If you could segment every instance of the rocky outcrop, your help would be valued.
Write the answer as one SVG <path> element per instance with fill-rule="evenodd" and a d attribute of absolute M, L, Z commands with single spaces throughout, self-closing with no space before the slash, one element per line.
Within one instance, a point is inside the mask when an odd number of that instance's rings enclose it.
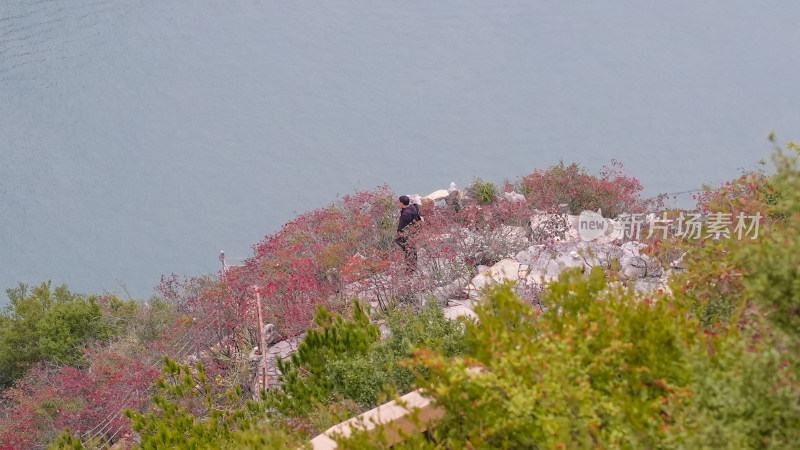
<path fill-rule="evenodd" d="M 555 280 L 564 270 L 576 268 L 586 271 L 598 266 L 610 270 L 614 261 L 619 262 L 619 278 L 627 283 L 631 283 L 638 292 L 654 291 L 660 289 L 666 291 L 669 272 L 663 270 L 660 262 L 639 252 L 647 246 L 637 241 L 631 241 L 619 244 L 596 242 L 571 241 L 557 242 L 547 245 L 541 244 L 533 245 L 517 254 L 514 258 L 505 259 L 490 268 L 483 274 L 476 275 L 472 280 L 472 286 L 478 291 L 493 283 L 508 281 L 525 284 L 538 283 L 545 283 Z"/>
<path fill-rule="evenodd" d="M 434 202 L 441 201 L 448 197 L 449 193 L 448 190 L 438 190 L 433 192 L 425 197 L 424 198 L 434 201 Z"/>
<path fill-rule="evenodd" d="M 520 277 L 519 273 L 521 265 L 516 259 L 504 259 L 473 278 L 471 283 L 473 292 L 482 290 L 489 284 L 508 281 L 518 281 Z"/>
<path fill-rule="evenodd" d="M 514 192 L 504 192 L 504 199 L 508 201 L 517 202 L 525 202 L 526 200 L 525 196 L 521 194 Z"/>

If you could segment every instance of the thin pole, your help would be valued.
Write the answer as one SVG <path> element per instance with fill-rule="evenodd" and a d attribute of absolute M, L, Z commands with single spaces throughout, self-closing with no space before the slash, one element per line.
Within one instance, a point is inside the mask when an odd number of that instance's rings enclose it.
<path fill-rule="evenodd" d="M 267 362 L 266 359 L 266 348 L 262 328 L 262 320 L 261 303 L 260 294 L 257 287 L 255 287 L 256 293 L 257 309 L 258 327 L 258 350 L 256 353 L 262 355 L 262 389 L 266 390 L 268 386 L 266 367 Z"/>

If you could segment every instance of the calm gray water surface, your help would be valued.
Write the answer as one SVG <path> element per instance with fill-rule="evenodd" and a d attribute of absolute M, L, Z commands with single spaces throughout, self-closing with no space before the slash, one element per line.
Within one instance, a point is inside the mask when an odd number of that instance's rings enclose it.
<path fill-rule="evenodd" d="M 148 297 L 162 273 L 195 274 L 217 271 L 220 248 L 235 260 L 250 255 L 250 246 L 300 212 L 331 203 L 339 195 L 387 184 L 399 192 L 426 194 L 455 181 L 463 187 L 474 175 L 500 182 L 547 166 L 561 159 L 578 161 L 594 171 L 614 157 L 624 162 L 628 173 L 641 178 L 649 193 L 682 191 L 730 178 L 770 154 L 765 137 L 774 129 L 783 140 L 800 139 L 800 61 L 800 2 L 724 0 L 531 2 L 527 1 L 459 2 L 447 0 L 390 2 L 107 0 L 0 0 L 0 286 L 51 279 L 83 292 L 119 291 L 124 283 L 133 297 Z"/>

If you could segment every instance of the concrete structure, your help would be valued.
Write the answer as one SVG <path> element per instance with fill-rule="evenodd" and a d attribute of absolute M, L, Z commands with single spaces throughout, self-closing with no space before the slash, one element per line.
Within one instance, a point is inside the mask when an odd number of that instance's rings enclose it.
<path fill-rule="evenodd" d="M 392 401 L 379 406 L 345 422 L 335 425 L 310 441 L 314 450 L 328 450 L 338 448 L 333 437 L 338 435 L 348 437 L 356 430 L 365 430 L 369 433 L 374 433 L 381 424 L 389 445 L 396 444 L 403 439 L 401 433 L 407 435 L 424 431 L 444 416 L 444 410 L 433 406 L 430 400 L 418 391 L 413 391 L 401 397 L 399 401 Z M 418 413 L 415 421 L 413 417 L 414 411 Z"/>

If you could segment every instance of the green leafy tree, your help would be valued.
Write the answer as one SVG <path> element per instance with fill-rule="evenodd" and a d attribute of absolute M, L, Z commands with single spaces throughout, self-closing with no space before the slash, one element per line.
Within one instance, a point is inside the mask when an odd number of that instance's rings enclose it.
<path fill-rule="evenodd" d="M 22 282 L 17 288 L 7 290 L 10 302 L 7 308 L 0 317 L 0 386 L 7 387 L 24 374 L 31 365 L 41 361 L 49 361 L 63 365 L 76 365 L 83 361 L 82 349 L 86 343 L 111 336 L 119 328 L 105 319 L 97 297 L 78 294 L 70 291 L 65 284 L 54 289 L 49 281 L 31 288 Z"/>
<path fill-rule="evenodd" d="M 338 359 L 330 362 L 326 370 L 334 391 L 346 398 L 354 400 L 365 409 L 376 406 L 384 391 L 404 393 L 410 391 L 415 383 L 415 373 L 399 364 L 404 359 L 412 357 L 415 349 L 422 346 L 451 357 L 462 354 L 465 349 L 462 327 L 459 323 L 448 320 L 436 302 L 430 302 L 426 307 L 416 308 L 409 306 L 399 306 L 386 313 L 386 324 L 391 332 L 387 338 L 373 343 L 366 354 Z"/>
<path fill-rule="evenodd" d="M 278 363 L 283 374 L 281 390 L 268 393 L 269 401 L 285 416 L 297 419 L 309 419 L 309 426 L 320 431 L 361 411 L 374 407 L 390 392 L 408 392 L 415 383 L 415 374 L 398 363 L 412 356 L 415 348 L 423 345 L 449 356 L 463 354 L 464 347 L 462 326 L 445 318 L 442 309 L 434 302 L 420 310 L 406 305 L 387 311 L 384 317 L 389 329 L 389 336 L 382 340 L 378 340 L 379 333 L 357 301 L 353 307 L 352 318 L 345 319 L 340 316 L 332 316 L 323 307 L 317 312 L 316 322 L 320 329 L 311 330 L 296 352 L 288 361 Z"/>
<path fill-rule="evenodd" d="M 43 358 L 65 365 L 76 365 L 82 361 L 82 356 L 78 351 L 85 342 L 109 337 L 113 331 L 100 320 L 101 313 L 100 308 L 94 298 L 89 298 L 84 301 L 77 301 L 55 305 L 52 310 L 46 312 L 43 318 L 37 325 L 38 345 Z"/>

